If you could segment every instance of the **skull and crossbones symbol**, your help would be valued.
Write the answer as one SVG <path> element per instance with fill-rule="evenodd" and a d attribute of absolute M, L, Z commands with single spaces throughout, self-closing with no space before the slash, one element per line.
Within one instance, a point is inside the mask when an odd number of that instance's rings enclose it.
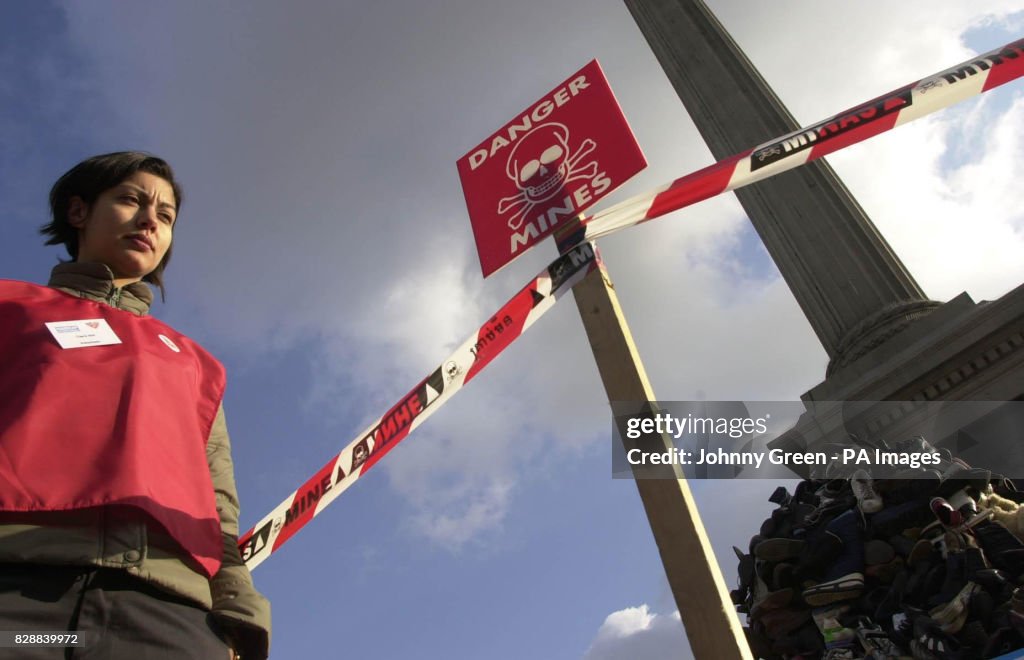
<path fill-rule="evenodd" d="M 519 190 L 517 194 L 500 200 L 497 211 L 501 214 L 516 209 L 508 221 L 509 227 L 514 230 L 518 229 L 533 207 L 552 198 L 569 182 L 580 179 L 591 179 L 597 175 L 598 164 L 594 160 L 579 168 L 580 161 L 597 147 L 593 140 L 586 138 L 574 154 L 570 154 L 568 127 L 559 123 L 546 123 L 535 127 L 521 138 L 510 153 L 506 167 L 506 173 Z"/>
<path fill-rule="evenodd" d="M 462 373 L 462 369 L 456 361 L 448 361 L 444 366 L 444 371 L 447 382 L 450 382 Z"/>
<path fill-rule="evenodd" d="M 776 145 L 772 145 L 774 146 L 767 147 L 756 152 L 755 155 L 761 163 L 770 156 L 779 156 L 782 152 L 780 147 Z"/>
<path fill-rule="evenodd" d="M 369 457 L 370 451 L 365 439 L 354 447 L 352 454 L 352 461 L 350 470 L 350 474 L 360 467 Z"/>

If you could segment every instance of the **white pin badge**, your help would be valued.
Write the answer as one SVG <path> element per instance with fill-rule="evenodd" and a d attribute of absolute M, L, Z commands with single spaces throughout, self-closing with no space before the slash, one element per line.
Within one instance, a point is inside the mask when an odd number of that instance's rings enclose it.
<path fill-rule="evenodd" d="M 180 348 L 169 338 L 163 334 L 159 334 L 158 336 L 161 341 L 173 351 L 180 354 Z"/>

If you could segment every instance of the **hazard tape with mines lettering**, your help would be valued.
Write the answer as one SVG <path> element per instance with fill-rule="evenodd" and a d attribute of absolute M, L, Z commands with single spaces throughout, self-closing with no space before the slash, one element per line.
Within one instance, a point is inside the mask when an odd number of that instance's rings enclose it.
<path fill-rule="evenodd" d="M 251 570 L 260 564 L 383 457 L 389 451 L 474 377 L 553 305 L 557 299 L 597 266 L 598 255 L 593 245 L 584 243 L 561 255 L 507 303 L 433 372 L 407 394 L 383 416 L 376 421 L 254 527 L 240 537 L 238 545 L 242 558 Z"/>
<path fill-rule="evenodd" d="M 794 168 L 1011 81 L 1024 75 L 1024 38 L 862 104 L 823 121 L 772 140 L 683 177 L 652 192 L 641 194 L 582 220 L 579 229 L 558 239 L 563 255 L 523 289 L 445 362 L 238 541 L 242 558 L 251 569 L 260 564 L 453 395 L 554 304 L 555 300 L 595 267 L 597 257 L 589 241 Z"/>
<path fill-rule="evenodd" d="M 560 249 L 598 238 L 791 169 L 1011 81 L 1024 75 L 1024 39 L 1019 39 L 1003 47 L 973 58 L 961 64 L 840 113 L 828 119 L 764 143 L 754 148 L 687 175 L 653 191 L 633 197 L 582 220 L 583 227 L 558 238 Z"/>

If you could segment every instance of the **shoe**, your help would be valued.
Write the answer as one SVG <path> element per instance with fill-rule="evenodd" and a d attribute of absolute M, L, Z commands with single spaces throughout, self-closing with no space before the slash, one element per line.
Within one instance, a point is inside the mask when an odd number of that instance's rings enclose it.
<path fill-rule="evenodd" d="M 770 591 L 764 581 L 759 576 L 756 581 L 752 607 L 750 609 L 749 616 L 751 620 L 755 620 L 761 617 L 764 612 L 783 608 L 790 604 L 795 594 L 793 589 L 789 588 Z"/>
<path fill-rule="evenodd" d="M 1024 507 L 1011 500 L 1004 498 L 993 493 L 988 495 L 983 495 L 979 502 L 982 512 L 988 513 L 994 520 L 1000 523 L 1019 539 L 1024 539 Z"/>
<path fill-rule="evenodd" d="M 960 645 L 954 637 L 943 632 L 938 624 L 927 617 L 922 616 L 916 619 L 913 627 L 914 633 L 910 645 L 914 658 L 934 659 L 955 658 L 959 657 Z"/>
<path fill-rule="evenodd" d="M 932 563 L 918 562 L 910 572 L 904 591 L 907 601 L 912 603 L 921 602 L 929 595 L 938 591 L 941 587 L 941 583 L 944 572 L 944 568 Z"/>
<path fill-rule="evenodd" d="M 840 550 L 824 574 L 824 579 L 804 590 L 802 595 L 807 603 L 813 606 L 819 606 L 839 601 L 859 598 L 864 589 L 864 545 L 859 516 L 852 509 L 832 520 L 827 526 L 825 537 L 832 537 L 839 541 Z"/>
<path fill-rule="evenodd" d="M 806 515 L 813 511 L 813 507 L 806 505 L 783 506 L 773 510 L 769 518 L 764 521 L 760 529 L 760 535 L 764 538 L 793 538 L 798 534 L 800 529 L 806 526 Z"/>
<path fill-rule="evenodd" d="M 812 614 L 814 622 L 821 634 L 826 649 L 850 646 L 856 638 L 856 631 L 843 625 L 840 620 L 850 609 L 849 604 L 829 607 L 817 607 Z"/>
<path fill-rule="evenodd" d="M 1017 587 L 1012 593 L 1010 604 L 1012 610 L 1024 614 L 1024 587 Z"/>
<path fill-rule="evenodd" d="M 984 585 L 979 585 L 981 588 L 972 597 L 969 606 L 968 626 L 972 623 L 982 622 L 986 626 L 990 628 L 995 626 L 995 617 L 997 602 L 1001 603 L 1000 607 L 1005 609 L 1003 604 L 1008 600 L 1009 590 L 999 595 L 998 601 L 985 589 Z"/>
<path fill-rule="evenodd" d="M 793 496 L 793 500 L 802 503 L 814 503 L 815 492 L 822 485 L 806 478 L 798 483 L 794 490 Z"/>
<path fill-rule="evenodd" d="M 755 576 L 754 557 L 750 554 L 745 554 L 737 547 L 733 545 L 733 549 L 738 559 L 738 565 L 737 569 L 738 577 L 738 585 L 733 596 L 733 602 L 738 605 L 746 603 L 749 599 L 754 582 Z"/>
<path fill-rule="evenodd" d="M 989 520 L 994 519 L 994 511 L 983 509 L 966 520 L 964 527 L 968 529 L 972 529 L 977 525 Z M 1022 538 L 1020 534 L 1015 534 L 1018 538 Z"/>
<path fill-rule="evenodd" d="M 874 611 L 873 616 L 874 620 L 882 623 L 886 630 L 893 632 L 893 616 L 901 609 L 903 597 L 906 591 L 910 574 L 905 570 L 900 572 L 895 576 L 886 596 Z"/>
<path fill-rule="evenodd" d="M 1009 596 L 1012 591 L 1012 584 L 1008 574 L 998 569 L 992 568 L 986 568 L 980 570 L 972 571 L 968 570 L 967 575 L 970 581 L 977 583 L 988 592 L 1000 596 L 999 602 L 1004 603 L 1009 600 Z"/>
<path fill-rule="evenodd" d="M 920 603 L 927 607 L 933 606 L 929 601 L 936 594 L 941 593 L 947 573 L 944 563 L 938 564 L 934 564 L 928 567 L 921 582 L 918 583 L 919 587 L 912 602 Z"/>
<path fill-rule="evenodd" d="M 760 617 L 760 623 L 769 639 L 776 639 L 784 636 L 796 630 L 811 619 L 811 611 L 805 608 L 795 609 L 787 607 L 764 612 Z"/>
<path fill-rule="evenodd" d="M 992 477 L 991 471 L 979 468 L 972 468 L 958 459 L 953 459 L 952 464 L 943 471 L 941 483 L 937 493 L 942 496 L 947 496 L 966 487 L 971 487 L 980 492 L 985 491 L 988 487 Z"/>
<path fill-rule="evenodd" d="M 771 640 L 766 637 L 763 633 L 756 631 L 749 627 L 743 627 L 743 631 L 746 637 L 747 643 L 754 657 L 767 660 L 770 659 L 782 658 L 780 654 L 774 651 Z"/>
<path fill-rule="evenodd" d="M 891 620 L 891 626 L 883 623 L 883 628 L 890 632 L 890 638 L 897 643 L 902 649 L 909 649 L 913 638 L 914 626 L 916 615 L 910 615 L 903 611 L 899 611 L 892 615 Z"/>
<path fill-rule="evenodd" d="M 898 556 L 894 556 L 890 561 L 882 564 L 875 564 L 866 566 L 865 571 L 866 578 L 871 579 L 881 584 L 891 584 L 895 578 L 895 576 L 903 570 L 905 565 L 904 560 Z"/>
<path fill-rule="evenodd" d="M 911 551 L 907 559 L 907 564 L 913 566 L 920 562 L 929 560 L 935 548 L 934 544 L 929 540 L 921 538 L 913 546 Z"/>
<path fill-rule="evenodd" d="M 847 600 L 855 599 L 861 596 L 864 588 L 864 577 L 861 572 L 855 572 L 817 584 L 803 591 L 802 595 L 805 602 L 814 607 L 818 607 Z"/>
<path fill-rule="evenodd" d="M 1002 497 L 1018 503 L 1024 503 L 1024 492 L 1019 492 L 1015 480 L 994 473 L 989 485 L 996 494 Z"/>
<path fill-rule="evenodd" d="M 814 492 L 815 502 L 816 506 L 826 505 L 836 500 L 845 498 L 850 492 L 847 480 L 838 478 L 827 481 Z"/>
<path fill-rule="evenodd" d="M 966 578 L 964 567 L 964 552 L 949 553 L 944 561 L 945 567 L 944 575 L 941 587 L 926 600 L 928 607 L 936 607 L 954 600 L 968 582 Z"/>
<path fill-rule="evenodd" d="M 895 551 L 899 555 L 905 559 L 909 557 L 917 541 L 913 540 L 902 534 L 899 534 L 888 537 L 888 542 Z"/>
<path fill-rule="evenodd" d="M 754 548 L 754 554 L 759 559 L 771 562 L 778 562 L 798 557 L 805 546 L 805 541 L 785 538 L 771 538 L 763 541 Z"/>
<path fill-rule="evenodd" d="M 821 580 L 829 568 L 841 554 L 843 549 L 843 542 L 838 535 L 820 529 L 807 538 L 805 551 L 801 554 L 796 571 L 796 579 L 809 579 L 815 581 Z"/>
<path fill-rule="evenodd" d="M 772 580 L 773 586 L 777 589 L 783 589 L 789 587 L 794 587 L 798 585 L 798 581 L 796 578 L 796 568 L 794 564 L 784 562 L 776 564 L 772 574 Z"/>
<path fill-rule="evenodd" d="M 855 611 L 873 614 L 889 595 L 889 588 L 886 586 L 876 586 L 872 588 L 868 587 L 867 575 L 865 589 L 862 595 L 855 603 L 851 603 L 851 608 Z"/>
<path fill-rule="evenodd" d="M 818 628 L 812 623 L 808 622 L 794 632 L 779 638 L 773 641 L 772 647 L 775 652 L 787 656 L 798 656 L 807 655 L 816 658 L 824 649 L 824 643 Z"/>
<path fill-rule="evenodd" d="M 964 536 L 966 547 L 964 551 L 964 571 L 968 579 L 973 579 L 974 575 L 991 569 L 991 565 L 980 548 L 972 535 L 966 534 Z"/>
<path fill-rule="evenodd" d="M 862 573 L 865 565 L 865 555 L 864 534 L 860 524 L 860 515 L 850 510 L 830 522 L 826 527 L 826 532 L 835 535 L 842 543 L 842 549 L 825 575 L 826 580 L 852 573 Z"/>
<path fill-rule="evenodd" d="M 883 506 L 883 500 L 876 491 L 873 486 L 872 479 L 866 470 L 858 469 L 851 475 L 850 482 L 851 489 L 857 500 L 859 509 L 866 514 L 873 514 L 882 510 Z"/>
<path fill-rule="evenodd" d="M 918 539 L 925 539 L 938 546 L 941 539 L 944 536 L 946 529 L 942 524 L 940 520 L 933 518 L 930 522 L 919 530 Z"/>
<path fill-rule="evenodd" d="M 778 486 L 768 499 L 769 502 L 774 503 L 780 506 L 787 506 L 791 501 L 791 497 L 785 486 Z"/>
<path fill-rule="evenodd" d="M 880 539 L 872 539 L 865 544 L 865 549 L 864 553 L 865 559 L 865 564 L 869 566 L 885 564 L 893 560 L 896 554 L 894 548 L 888 543 Z"/>
<path fill-rule="evenodd" d="M 948 528 L 960 528 L 965 522 L 959 510 L 952 507 L 946 500 L 941 497 L 935 497 L 930 500 L 930 509 L 942 525 Z"/>
<path fill-rule="evenodd" d="M 945 497 L 948 503 L 954 508 L 965 514 L 964 517 L 967 518 L 977 513 L 977 503 L 973 497 L 968 493 L 968 489 L 965 488 Z"/>
<path fill-rule="evenodd" d="M 1012 628 L 1008 626 L 997 629 L 990 635 L 988 640 L 981 653 L 981 657 L 986 658 L 992 658 L 1001 657 L 1021 647 L 1022 640 Z"/>
<path fill-rule="evenodd" d="M 811 610 L 813 621 L 820 631 L 824 629 L 829 619 L 834 619 L 837 621 L 851 610 L 852 605 L 849 603 L 838 604 L 815 608 Z"/>
<path fill-rule="evenodd" d="M 983 624 L 979 621 L 975 620 L 966 624 L 957 635 L 958 640 L 962 646 L 962 654 L 967 657 L 990 657 L 981 655 L 989 640 L 989 636 Z"/>
<path fill-rule="evenodd" d="M 889 658 L 898 658 L 901 654 L 899 648 L 890 639 L 880 626 L 867 617 L 858 617 L 856 633 L 857 637 L 866 653 L 866 658 L 878 659 Z"/>
<path fill-rule="evenodd" d="M 812 504 L 797 502 L 791 502 L 788 508 L 794 535 L 797 536 L 803 534 L 805 529 L 812 525 L 808 521 L 808 517 L 815 513 L 816 507 Z"/>
<path fill-rule="evenodd" d="M 886 501 L 893 503 L 900 503 L 926 497 L 930 497 L 935 495 L 941 482 L 941 473 L 935 469 L 922 467 L 915 469 L 904 469 L 875 484 L 884 486 Z"/>
<path fill-rule="evenodd" d="M 994 567 L 1005 571 L 1015 578 L 1024 573 L 1024 543 L 998 522 L 990 520 L 976 525 L 973 529 L 973 533 L 986 557 Z"/>
<path fill-rule="evenodd" d="M 965 623 L 969 612 L 968 607 L 973 597 L 981 588 L 973 582 L 968 582 L 955 597 L 946 604 L 936 607 L 929 611 L 930 618 L 938 624 L 942 632 L 953 635 L 959 632 Z"/>
<path fill-rule="evenodd" d="M 869 536 L 885 538 L 895 535 L 902 534 L 904 530 L 915 527 L 920 527 L 935 519 L 928 504 L 931 498 L 918 498 L 893 506 L 889 506 L 872 516 L 869 523 L 871 532 Z"/>
<path fill-rule="evenodd" d="M 1011 626 L 1019 635 L 1024 636 L 1024 615 L 1012 610 L 1007 613 L 1007 618 Z"/>

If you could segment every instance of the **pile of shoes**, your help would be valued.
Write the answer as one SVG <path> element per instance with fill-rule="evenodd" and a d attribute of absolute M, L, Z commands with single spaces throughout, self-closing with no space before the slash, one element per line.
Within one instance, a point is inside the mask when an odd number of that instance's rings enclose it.
<path fill-rule="evenodd" d="M 842 478 L 802 480 L 792 494 L 780 486 L 768 499 L 778 506 L 750 542 L 747 552 L 734 548 L 739 560 L 739 587 L 732 592 L 733 601 L 749 621 L 745 631 L 754 656 L 767 660 L 790 658 L 858 659 L 909 658 L 969 660 L 1000 657 L 1024 646 L 1024 495 L 1008 480 L 943 453 L 941 464 L 874 477 L 862 469 Z M 903 449 L 937 451 L 922 438 L 913 438 Z"/>

